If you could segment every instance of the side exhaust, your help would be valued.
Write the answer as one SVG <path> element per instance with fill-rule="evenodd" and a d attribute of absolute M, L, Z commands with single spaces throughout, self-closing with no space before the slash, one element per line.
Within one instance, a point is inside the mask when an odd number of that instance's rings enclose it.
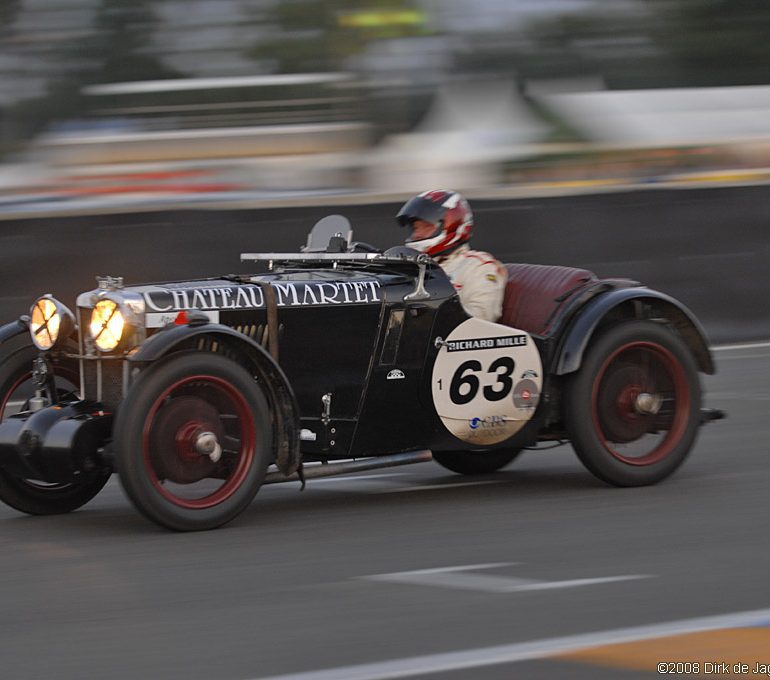
<path fill-rule="evenodd" d="M 702 425 L 709 422 L 726 418 L 727 415 L 725 411 L 719 409 L 709 408 L 702 408 L 700 412 L 700 424 Z"/>
<path fill-rule="evenodd" d="M 263 484 L 270 484 L 305 480 L 384 468 L 431 461 L 432 457 L 431 451 L 424 450 L 414 452 L 402 453 L 378 457 L 365 458 L 356 460 L 308 466 L 303 467 L 301 473 L 296 472 L 286 476 L 279 471 L 274 471 L 267 474 Z"/>

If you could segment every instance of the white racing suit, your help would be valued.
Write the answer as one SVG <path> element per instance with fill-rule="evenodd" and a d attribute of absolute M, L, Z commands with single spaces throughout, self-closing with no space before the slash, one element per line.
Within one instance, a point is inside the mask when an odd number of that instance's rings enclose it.
<path fill-rule="evenodd" d="M 507 277 L 507 273 L 502 264 L 487 252 L 471 250 L 468 245 L 464 245 L 438 261 L 450 279 L 460 298 L 462 305 L 471 316 L 494 322 L 498 321 L 502 313 L 502 304 Z"/>

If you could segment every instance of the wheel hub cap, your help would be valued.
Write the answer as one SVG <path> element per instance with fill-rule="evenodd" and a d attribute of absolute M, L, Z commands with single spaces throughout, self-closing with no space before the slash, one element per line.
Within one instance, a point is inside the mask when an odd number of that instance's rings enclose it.
<path fill-rule="evenodd" d="M 686 371 L 673 352 L 659 343 L 645 340 L 631 342 L 618 348 L 605 360 L 594 383 L 592 395 L 594 401 L 592 418 L 603 446 L 614 458 L 631 465 L 654 465 L 675 451 L 688 427 L 692 396 Z"/>
<path fill-rule="evenodd" d="M 657 415 L 661 408 L 663 400 L 659 394 L 654 394 L 643 392 L 636 396 L 634 407 L 639 414 L 648 415 Z"/>
<path fill-rule="evenodd" d="M 220 461 L 222 453 L 222 448 L 218 441 L 216 434 L 212 432 L 202 432 L 195 437 L 194 447 L 195 451 L 202 456 L 208 456 L 214 462 Z"/>
<path fill-rule="evenodd" d="M 184 396 L 172 400 L 159 414 L 150 435 L 150 456 L 159 479 L 166 479 L 176 483 L 189 484 L 214 475 L 217 465 L 223 453 L 219 444 L 221 429 L 217 410 L 205 401 L 196 397 Z"/>
<path fill-rule="evenodd" d="M 641 385 L 637 383 L 637 374 L 631 366 L 616 367 L 609 372 L 605 382 L 600 413 L 600 419 L 603 430 L 608 440 L 619 443 L 627 443 L 635 440 L 642 436 L 647 430 L 648 424 L 643 417 L 643 413 L 637 409 L 637 405 L 640 395 L 645 394 Z"/>

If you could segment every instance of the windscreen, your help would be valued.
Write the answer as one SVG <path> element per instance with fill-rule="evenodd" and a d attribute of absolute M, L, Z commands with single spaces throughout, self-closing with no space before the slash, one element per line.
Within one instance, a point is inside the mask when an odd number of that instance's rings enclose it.
<path fill-rule="evenodd" d="M 305 251 L 317 252 L 321 252 L 325 251 L 332 237 L 339 234 L 349 243 L 352 241 L 352 228 L 349 220 L 345 217 L 341 215 L 329 215 L 317 222 L 309 234 Z"/>

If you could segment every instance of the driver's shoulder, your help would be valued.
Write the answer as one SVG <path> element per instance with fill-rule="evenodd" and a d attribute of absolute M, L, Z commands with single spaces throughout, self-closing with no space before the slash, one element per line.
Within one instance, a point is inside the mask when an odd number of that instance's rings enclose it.
<path fill-rule="evenodd" d="M 496 259 L 493 255 L 488 252 L 477 250 L 469 249 L 462 254 L 463 260 L 470 266 L 474 268 L 491 270 L 492 269 L 499 273 L 504 272 L 504 268 L 500 261 Z"/>

